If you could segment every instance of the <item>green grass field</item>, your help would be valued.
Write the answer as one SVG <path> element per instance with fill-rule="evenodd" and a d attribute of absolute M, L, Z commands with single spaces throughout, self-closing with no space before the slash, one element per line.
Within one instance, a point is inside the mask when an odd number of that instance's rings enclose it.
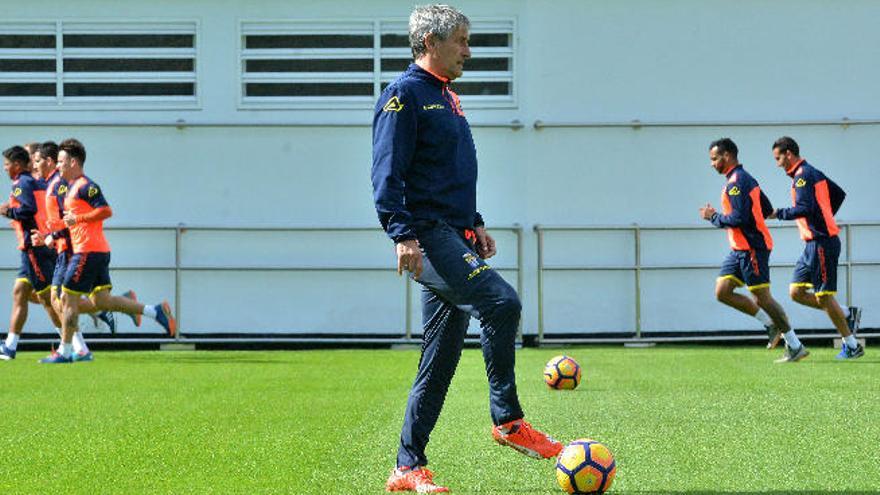
<path fill-rule="evenodd" d="M 20 353 L 15 361 L 2 363 L 2 416 L 0 493 L 280 493 L 317 494 L 382 493 L 384 482 L 394 463 L 403 410 L 418 359 L 417 350 L 344 350 L 336 351 L 216 352 L 100 352 L 93 363 L 50 366 L 35 363 L 44 353 Z M 519 393 L 529 421 L 564 441 L 588 436 L 607 444 L 616 455 L 618 470 L 612 493 L 696 492 L 769 492 L 880 491 L 880 355 L 871 352 L 857 362 L 835 362 L 833 349 L 814 347 L 808 360 L 792 365 L 774 365 L 771 360 L 779 354 L 756 347 L 659 347 L 655 348 L 587 347 L 560 349 L 526 349 L 518 352 Z M 455 493 L 562 493 L 556 485 L 553 461 L 535 461 L 492 442 L 482 357 L 477 349 L 466 350 L 427 453 L 438 482 L 449 485 Z M 552 356 L 564 352 L 582 362 L 585 380 L 575 392 L 549 391 L 542 381 L 542 366 Z"/>

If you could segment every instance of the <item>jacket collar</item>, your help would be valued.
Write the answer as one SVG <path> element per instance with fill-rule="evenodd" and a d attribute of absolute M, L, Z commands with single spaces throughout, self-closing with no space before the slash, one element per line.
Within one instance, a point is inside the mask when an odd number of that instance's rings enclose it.
<path fill-rule="evenodd" d="M 439 87 L 442 87 L 449 83 L 449 79 L 445 78 L 427 70 L 415 63 L 411 63 L 407 70 L 407 72 L 417 78 L 433 84 Z"/>
<path fill-rule="evenodd" d="M 786 170 L 787 175 L 794 177 L 794 176 L 799 168 L 805 163 L 805 159 L 801 158 L 800 160 L 793 164 L 790 168 Z"/>

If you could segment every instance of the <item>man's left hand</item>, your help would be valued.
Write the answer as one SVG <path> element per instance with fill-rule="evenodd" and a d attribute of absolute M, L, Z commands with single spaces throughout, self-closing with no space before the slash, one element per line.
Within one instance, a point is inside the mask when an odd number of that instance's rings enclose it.
<path fill-rule="evenodd" d="M 475 227 L 476 241 L 476 250 L 482 259 L 488 259 L 496 254 L 496 244 L 494 239 L 486 232 L 485 227 Z"/>

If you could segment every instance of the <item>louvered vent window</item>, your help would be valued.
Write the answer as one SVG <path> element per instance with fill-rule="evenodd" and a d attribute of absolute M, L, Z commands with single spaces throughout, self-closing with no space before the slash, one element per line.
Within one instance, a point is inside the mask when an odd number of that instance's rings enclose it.
<path fill-rule="evenodd" d="M 0 101 L 8 103 L 23 102 L 46 102 L 60 105 L 106 103 L 126 104 L 149 103 L 197 103 L 196 43 L 197 27 L 195 22 L 163 23 L 87 23 L 66 21 L 56 23 L 34 24 L 0 24 Z"/>
<path fill-rule="evenodd" d="M 12 99 L 27 102 L 54 102 L 56 98 L 57 39 L 55 23 L 11 23 L 9 24 L 0 24 L 0 101 Z"/>
<path fill-rule="evenodd" d="M 255 21 L 242 23 L 241 50 L 241 70 L 242 106 L 246 108 L 371 108 L 386 85 L 404 70 L 412 60 L 405 21 L 358 21 L 333 23 L 310 21 Z M 498 21 L 474 21 L 471 27 L 472 59 L 466 63 L 464 76 L 451 85 L 469 107 L 512 106 L 515 102 L 514 74 L 515 38 L 513 20 Z"/>

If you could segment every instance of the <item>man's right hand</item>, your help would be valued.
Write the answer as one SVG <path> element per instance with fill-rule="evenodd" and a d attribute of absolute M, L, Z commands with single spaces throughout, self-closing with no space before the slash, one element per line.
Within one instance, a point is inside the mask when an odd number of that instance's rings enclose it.
<path fill-rule="evenodd" d="M 705 206 L 700 208 L 699 211 L 700 215 L 703 219 L 711 221 L 713 216 L 716 212 L 716 211 L 708 202 Z"/>
<path fill-rule="evenodd" d="M 398 261 L 397 271 L 400 276 L 404 271 L 408 271 L 412 273 L 416 279 L 421 275 L 423 268 L 422 257 L 418 241 L 414 239 L 400 242 L 396 244 L 396 250 Z"/>

